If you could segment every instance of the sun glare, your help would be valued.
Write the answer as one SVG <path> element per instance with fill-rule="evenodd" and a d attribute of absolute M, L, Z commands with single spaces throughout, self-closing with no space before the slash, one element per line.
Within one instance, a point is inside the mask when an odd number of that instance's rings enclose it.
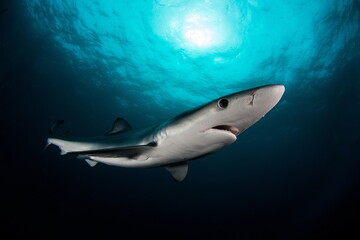
<path fill-rule="evenodd" d="M 194 46 L 200 47 L 203 48 L 212 46 L 214 44 L 214 40 L 215 30 L 209 26 L 209 22 L 211 22 L 209 18 L 203 17 L 197 14 L 191 14 L 193 15 L 188 15 L 185 19 L 184 27 L 183 31 L 183 35 L 187 42 Z"/>
<path fill-rule="evenodd" d="M 202 56 L 219 52 L 224 52 L 239 46 L 241 43 L 241 37 L 242 33 L 241 28 L 239 28 L 241 16 L 239 8 L 235 8 L 229 14 L 227 6 L 223 0 L 219 0 L 209 1 L 205 0 L 207 4 L 196 4 L 197 0 L 182 4 L 177 10 L 175 7 L 159 7 L 156 12 L 154 20 L 154 32 L 172 45 L 177 49 L 181 49 L 182 52 L 194 57 L 198 56 Z M 247 24 L 243 20 L 241 25 Z"/>

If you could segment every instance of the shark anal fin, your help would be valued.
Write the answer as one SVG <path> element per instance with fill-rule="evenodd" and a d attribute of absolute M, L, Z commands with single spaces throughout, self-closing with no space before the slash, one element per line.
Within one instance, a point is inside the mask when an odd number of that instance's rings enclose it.
<path fill-rule="evenodd" d="M 187 174 L 188 170 L 188 163 L 186 162 L 179 162 L 181 163 L 177 163 L 165 166 L 165 168 L 171 175 L 176 181 L 180 182 L 184 180 Z"/>
<path fill-rule="evenodd" d="M 122 132 L 130 130 L 131 128 L 130 124 L 124 119 L 122 118 L 117 118 L 114 122 L 113 126 L 111 130 L 105 134 L 106 136 L 110 135 L 114 135 Z"/>

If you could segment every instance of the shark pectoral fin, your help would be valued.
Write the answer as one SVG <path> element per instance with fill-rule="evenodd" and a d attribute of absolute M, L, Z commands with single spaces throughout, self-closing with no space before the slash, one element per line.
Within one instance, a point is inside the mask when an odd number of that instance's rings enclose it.
<path fill-rule="evenodd" d="M 157 142 L 150 142 L 150 143 L 143 145 L 128 146 L 108 149 L 107 148 L 103 149 L 94 150 L 86 151 L 68 152 L 68 154 L 75 154 L 81 156 L 86 156 L 86 158 L 93 157 L 105 157 L 114 158 L 123 157 L 135 159 L 137 160 L 137 155 L 138 157 L 139 155 L 141 160 L 147 160 L 148 156 L 147 155 L 143 153 L 157 146 Z"/>
<path fill-rule="evenodd" d="M 106 136 L 110 135 L 114 135 L 122 132 L 130 130 L 131 128 L 130 124 L 124 119 L 122 118 L 117 118 L 114 122 L 113 127 L 110 131 L 105 134 Z"/>
<path fill-rule="evenodd" d="M 145 155 L 138 155 L 134 157 L 132 157 L 132 159 L 140 161 L 145 161 L 149 159 L 149 156 Z"/>
<path fill-rule="evenodd" d="M 188 163 L 186 162 L 180 162 L 182 163 L 178 163 L 165 166 L 165 168 L 171 175 L 176 181 L 180 182 L 184 180 L 187 174 L 188 170 Z"/>

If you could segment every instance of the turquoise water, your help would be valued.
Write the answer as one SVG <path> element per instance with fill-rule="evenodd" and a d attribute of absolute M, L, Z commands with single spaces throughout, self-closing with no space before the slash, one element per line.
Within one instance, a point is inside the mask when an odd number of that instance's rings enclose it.
<path fill-rule="evenodd" d="M 287 1 L 283 0 L 264 1 L 252 0 L 245 1 L 225 0 L 192 0 L 117 1 L 113 0 L 95 1 L 49 1 L 29 0 L 26 4 L 35 26 L 38 30 L 50 35 L 63 51 L 69 54 L 69 59 L 81 64 L 84 68 L 97 69 L 103 73 L 101 78 L 89 79 L 89 86 L 100 87 L 104 85 L 124 89 L 113 93 L 122 107 L 143 108 L 150 101 L 154 104 L 170 103 L 172 109 L 179 110 L 229 93 L 264 84 L 284 83 L 290 91 L 300 91 L 315 82 L 321 86 L 344 63 L 351 58 L 355 50 L 359 48 L 359 43 L 355 40 L 359 31 L 359 13 L 354 8 L 355 0 L 320 0 L 316 1 L 300 0 Z"/>

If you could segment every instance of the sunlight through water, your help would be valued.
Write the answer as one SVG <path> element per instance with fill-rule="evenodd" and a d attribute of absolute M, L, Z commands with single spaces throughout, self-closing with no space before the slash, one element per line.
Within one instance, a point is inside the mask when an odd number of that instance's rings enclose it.
<path fill-rule="evenodd" d="M 94 76 L 87 84 L 97 87 L 107 86 L 118 90 L 113 93 L 119 104 L 124 106 L 169 103 L 181 107 L 204 103 L 210 99 L 237 91 L 265 84 L 281 83 L 286 85 L 288 89 L 299 89 L 314 83 L 326 85 L 326 78 L 335 72 L 335 67 L 351 59 L 359 44 L 354 41 L 359 33 L 359 12 L 351 11 L 355 2 L 351 0 L 320 0 L 316 1 L 300 0 L 287 1 L 283 0 L 264 1 L 252 0 L 139 0 L 129 1 L 102 0 L 65 0 L 57 1 L 29 0 L 25 2 L 34 27 L 40 32 L 53 40 L 76 65 L 76 69 L 87 69 L 99 73 L 102 77 Z M 132 97 L 141 94 L 138 98 Z"/>
<path fill-rule="evenodd" d="M 216 30 L 206 25 L 206 22 L 210 20 L 209 19 L 195 14 L 196 15 L 191 15 L 186 17 L 185 22 L 184 32 L 184 36 L 189 43 L 195 45 L 195 46 L 204 48 L 209 47 L 213 45 L 215 41 L 215 37 L 219 34 Z"/>

